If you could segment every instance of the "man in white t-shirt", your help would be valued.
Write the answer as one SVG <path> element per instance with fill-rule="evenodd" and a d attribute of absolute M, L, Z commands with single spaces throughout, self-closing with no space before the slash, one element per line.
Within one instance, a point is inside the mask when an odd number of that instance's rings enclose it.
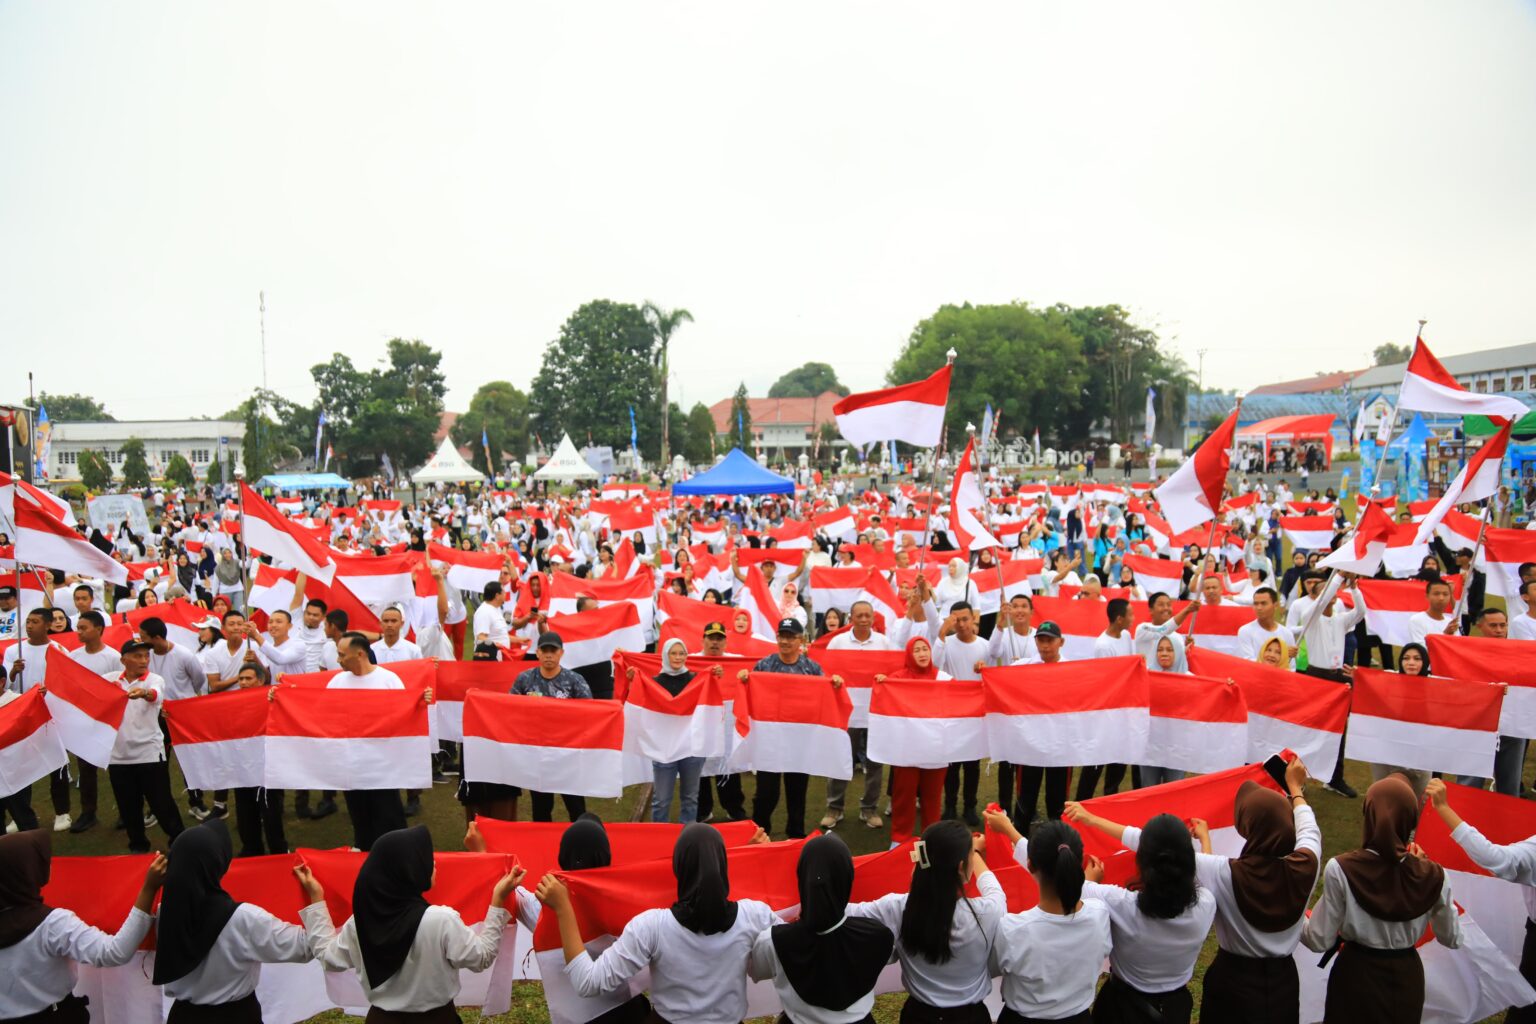
<path fill-rule="evenodd" d="M 1443 580 L 1434 580 L 1426 583 L 1426 611 L 1415 613 L 1407 620 L 1411 641 L 1425 646 L 1425 639 L 1429 634 L 1452 635 L 1458 631 L 1459 621 L 1452 608 L 1453 592 L 1451 584 Z"/>
<path fill-rule="evenodd" d="M 850 728 L 848 732 L 855 762 L 862 763 L 865 776 L 864 790 L 860 800 L 860 820 L 871 829 L 883 828 L 884 821 L 878 810 L 879 801 L 884 791 L 883 766 L 869 759 L 867 753 L 868 728 Z M 884 634 L 874 631 L 874 608 L 868 600 L 857 600 L 849 609 L 851 628 L 833 638 L 827 645 L 829 650 L 855 650 L 888 651 L 893 646 Z M 828 779 L 827 784 L 827 810 L 820 824 L 823 829 L 833 829 L 843 818 L 848 780 Z"/>
<path fill-rule="evenodd" d="M 1285 661 L 1290 661 L 1296 647 L 1295 635 L 1290 628 L 1277 622 L 1279 600 L 1277 591 L 1273 587 L 1264 586 L 1253 590 L 1252 605 L 1255 615 L 1255 621 L 1243 625 L 1237 632 L 1237 655 L 1249 661 L 1256 661 L 1265 643 L 1274 638 L 1278 638 L 1284 646 Z"/>
<path fill-rule="evenodd" d="M 279 609 L 269 615 L 267 635 L 263 636 L 253 624 L 247 624 L 246 635 L 255 646 L 257 657 L 267 666 L 274 684 L 285 674 L 303 672 L 307 654 L 305 644 L 291 635 L 292 618 L 289 612 Z"/>
<path fill-rule="evenodd" d="M 988 662 L 997 665 L 1025 664 L 1039 661 L 1039 653 L 1034 640 L 1034 631 L 1031 625 L 1033 606 L 1032 598 L 1026 594 L 1017 594 L 1009 599 L 1006 611 L 1006 620 L 1000 618 L 999 623 L 994 629 L 988 645 Z M 1007 808 L 1008 802 L 1001 805 Z"/>
<path fill-rule="evenodd" d="M 1044 768 L 1037 766 L 1019 765 L 1019 790 L 1013 816 L 1015 820 L 1033 821 L 1043 782 L 1046 818 L 1059 821 L 1065 805 L 1071 768 L 1062 767 Z M 1071 660 L 1065 655 L 1063 633 L 1057 623 L 1047 620 L 1036 629 L 1035 638 L 1041 665 L 1054 665 Z"/>
<path fill-rule="evenodd" d="M 1520 583 L 1519 596 L 1525 610 L 1519 614 L 1512 614 L 1516 610 L 1511 606 L 1511 616 L 1509 622 L 1509 638 L 1519 640 L 1536 641 L 1536 581 Z"/>
<path fill-rule="evenodd" d="M 507 599 L 506 593 L 499 581 L 485 584 L 482 602 L 475 610 L 472 626 L 476 644 L 488 643 L 500 648 L 506 648 L 510 642 L 510 634 L 502 608 Z"/>
<path fill-rule="evenodd" d="M 874 630 L 875 612 L 872 604 L 866 600 L 856 600 L 850 608 L 849 617 L 851 628 L 835 636 L 827 645 L 828 650 L 863 650 L 887 651 L 896 649 L 886 635 Z"/>
<path fill-rule="evenodd" d="M 377 664 L 383 665 L 401 661 L 422 659 L 421 649 L 413 642 L 403 638 L 404 618 L 402 610 L 396 605 L 391 605 L 380 613 L 382 637 L 371 645 Z"/>
<path fill-rule="evenodd" d="M 977 680 L 987 663 L 988 644 L 977 635 L 977 618 L 972 607 L 967 602 L 954 602 L 938 631 L 938 636 L 933 646 L 933 661 L 940 671 L 949 673 L 956 680 Z M 980 761 L 966 761 L 951 764 L 945 780 L 945 802 L 942 816 L 947 819 L 955 818 L 958 809 L 966 822 L 974 827 L 979 820 L 976 809 Z"/>
<path fill-rule="evenodd" d="M 144 816 L 145 803 L 170 841 L 182 832 L 184 826 L 171 791 L 169 771 L 159 720 L 160 705 L 164 690 L 163 680 L 149 671 L 150 646 L 140 641 L 129 640 L 119 652 L 125 669 L 109 678 L 127 692 L 129 701 L 111 753 L 108 773 L 114 796 L 128 836 L 130 853 L 138 854 L 150 852 Z"/>
<path fill-rule="evenodd" d="M 324 668 L 336 668 L 336 664 L 324 665 L 328 648 L 333 651 L 335 646 L 330 643 L 325 627 L 325 620 L 328 610 L 326 603 L 318 598 L 304 598 L 308 578 L 301 572 L 297 577 L 293 599 L 290 604 L 290 613 L 303 608 L 299 621 L 294 624 L 291 633 L 305 648 L 304 672 L 317 672 Z"/>
<path fill-rule="evenodd" d="M 68 655 L 72 660 L 100 676 L 105 677 L 122 671 L 124 666 L 118 651 L 106 645 L 103 639 L 105 620 L 100 612 L 89 610 L 80 614 L 75 626 L 82 645 Z M 98 824 L 97 816 L 99 783 L 97 766 L 77 757 L 77 777 L 79 781 L 81 812 L 67 827 L 70 832 L 76 834 L 83 833 Z M 59 782 L 50 782 L 56 811 L 56 830 L 58 826 L 57 810 L 61 804 L 68 809 L 68 780 L 66 776 Z"/>
<path fill-rule="evenodd" d="M 45 608 L 35 608 L 28 612 L 23 622 L 24 637 L 5 651 L 3 661 L 5 687 L 12 692 L 22 694 L 45 679 L 48 653 L 50 648 L 65 652 L 63 647 L 49 639 L 48 626 L 52 614 Z"/>
<path fill-rule="evenodd" d="M 0 586 L 0 640 L 15 639 L 17 635 L 20 616 L 18 608 L 18 595 L 15 586 Z"/>
<path fill-rule="evenodd" d="M 1094 658 L 1108 658 L 1135 654 L 1134 639 L 1130 631 L 1133 621 L 1130 603 L 1126 598 L 1114 598 L 1107 602 L 1106 609 L 1108 624 L 1106 630 L 1095 639 L 1094 648 Z"/>
<path fill-rule="evenodd" d="M 247 621 L 242 613 L 232 609 L 225 613 L 221 622 L 222 640 L 201 651 L 199 658 L 207 674 L 209 692 L 220 692 L 234 687 L 241 666 L 249 653 L 254 657 L 254 647 L 247 635 Z"/>

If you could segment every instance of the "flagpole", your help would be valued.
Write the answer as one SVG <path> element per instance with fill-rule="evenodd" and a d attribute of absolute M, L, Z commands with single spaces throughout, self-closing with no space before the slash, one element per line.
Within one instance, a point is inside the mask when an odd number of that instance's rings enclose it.
<path fill-rule="evenodd" d="M 1380 494 L 1380 476 L 1389 448 L 1392 432 L 1398 411 L 1398 404 L 1394 402 L 1389 413 L 1387 424 L 1388 428 L 1386 442 L 1380 442 L 1378 428 L 1378 441 L 1380 449 L 1373 473 L 1372 492 Z M 1423 328 L 1428 324 L 1426 319 L 1418 320 L 1419 330 L 1417 337 L 1421 338 Z M 1405 450 L 1405 459 L 1408 454 Z"/>
<path fill-rule="evenodd" d="M 1242 396 L 1238 395 L 1233 413 L 1234 423 L 1232 444 L 1228 452 L 1228 465 L 1222 479 L 1221 497 L 1217 508 L 1213 510 L 1213 516 L 1206 546 L 1202 553 L 1200 567 L 1195 579 L 1193 599 L 1196 604 L 1189 621 L 1189 636 L 1194 637 L 1194 629 L 1200 606 L 1200 591 L 1205 573 L 1206 560 L 1211 557 L 1217 526 L 1221 517 L 1220 507 L 1225 503 L 1228 481 L 1238 446 L 1238 430 L 1237 421 L 1240 416 Z"/>
<path fill-rule="evenodd" d="M 944 424 L 947 420 L 947 400 L 944 416 L 941 420 L 941 428 L 938 446 L 931 451 L 929 506 L 925 513 L 925 526 L 923 547 L 920 553 L 919 575 L 921 575 L 926 563 L 926 557 L 931 541 L 931 532 L 933 513 L 932 499 L 935 491 L 939 459 L 944 451 L 946 435 Z M 952 366 L 957 356 L 956 350 L 952 347 L 946 351 L 946 366 Z"/>
<path fill-rule="evenodd" d="M 1006 584 L 1000 560 L 994 549 L 994 562 L 998 579 L 998 597 L 999 603 L 998 620 L 1003 620 L 1006 614 L 1005 589 Z M 996 535 L 991 523 L 990 504 L 984 489 L 980 485 L 980 478 L 978 473 L 978 489 L 981 493 L 983 523 L 994 539 Z M 1003 623 L 1007 633 L 1010 664 L 1017 660 L 1012 621 Z M 974 441 L 976 431 L 973 424 L 967 423 L 967 432 Z M 993 627 L 994 635 L 999 626 L 996 620 Z"/>
<path fill-rule="evenodd" d="M 1459 623 L 1468 598 L 1468 594 L 1471 584 L 1476 572 L 1476 562 L 1484 542 L 1484 538 L 1489 519 L 1492 513 L 1492 504 L 1490 500 L 1483 507 L 1479 530 L 1474 547 L 1468 569 L 1468 577 L 1463 579 L 1462 592 L 1456 604 L 1453 621 L 1457 622 L 1460 630 Z"/>

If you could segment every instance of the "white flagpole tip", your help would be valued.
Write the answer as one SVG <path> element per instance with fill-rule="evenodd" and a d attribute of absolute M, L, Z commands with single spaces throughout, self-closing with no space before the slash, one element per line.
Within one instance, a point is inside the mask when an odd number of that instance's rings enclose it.
<path fill-rule="evenodd" d="M 952 347 L 947 350 L 946 355 L 947 364 L 952 364 L 955 360 L 957 356 L 956 350 Z"/>
<path fill-rule="evenodd" d="M 977 428 L 974 423 L 967 422 L 965 429 L 969 434 L 974 434 Z"/>

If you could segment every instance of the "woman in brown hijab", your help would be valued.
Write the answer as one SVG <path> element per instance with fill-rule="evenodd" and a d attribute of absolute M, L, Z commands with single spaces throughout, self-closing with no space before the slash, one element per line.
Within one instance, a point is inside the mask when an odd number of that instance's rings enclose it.
<path fill-rule="evenodd" d="M 1418 821 L 1419 807 L 1407 778 L 1395 773 L 1371 785 L 1364 800 L 1364 836 L 1361 848 L 1332 859 L 1324 870 L 1324 891 L 1304 929 L 1302 940 L 1311 950 L 1325 953 L 1324 964 L 1337 952 L 1339 957 L 1329 976 L 1324 1021 L 1351 1024 L 1368 1020 L 1376 1024 L 1420 1021 L 1424 1002 L 1424 972 L 1415 946 L 1429 924 L 1437 941 L 1450 948 L 1459 947 L 1463 938 L 1444 869 L 1427 859 L 1410 839 Z"/>

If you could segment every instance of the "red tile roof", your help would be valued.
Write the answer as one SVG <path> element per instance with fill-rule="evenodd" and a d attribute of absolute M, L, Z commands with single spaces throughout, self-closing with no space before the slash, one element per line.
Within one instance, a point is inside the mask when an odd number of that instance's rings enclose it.
<path fill-rule="evenodd" d="M 812 398 L 748 398 L 749 413 L 754 427 L 769 424 L 804 425 L 811 430 L 825 423 L 835 422 L 831 407 L 844 396 L 830 390 Z M 713 404 L 709 409 L 714 419 L 717 433 L 726 434 L 735 430 L 735 424 L 731 420 L 732 398 L 725 398 Z"/>
<path fill-rule="evenodd" d="M 1315 375 L 1311 377 L 1268 384 L 1253 389 L 1247 393 L 1253 395 L 1286 395 L 1305 394 L 1337 390 L 1342 388 L 1365 370 L 1357 370 Z"/>

